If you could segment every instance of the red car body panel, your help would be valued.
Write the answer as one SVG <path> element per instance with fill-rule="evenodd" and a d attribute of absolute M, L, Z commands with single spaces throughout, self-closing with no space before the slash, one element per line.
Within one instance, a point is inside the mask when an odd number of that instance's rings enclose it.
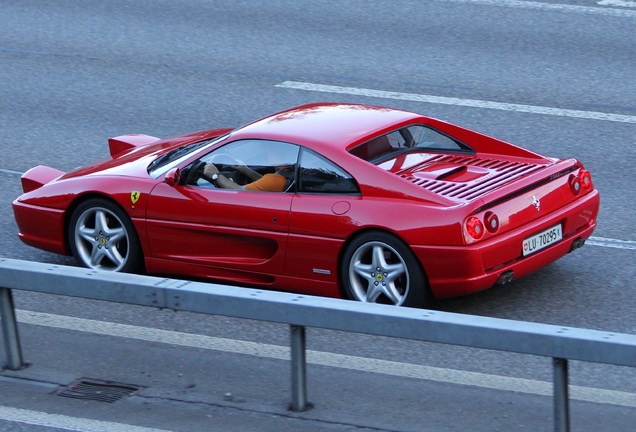
<path fill-rule="evenodd" d="M 444 122 L 408 112 L 380 107 L 338 104 L 315 104 L 286 110 L 237 129 L 214 129 L 165 140 L 143 135 L 126 135 L 110 139 L 111 158 L 65 174 L 49 167 L 36 167 L 23 175 L 24 194 L 12 203 L 22 242 L 57 254 L 69 254 L 68 225 L 73 210 L 88 197 L 104 196 L 116 203 L 130 216 L 141 242 L 146 269 L 150 273 L 206 278 L 334 297 L 342 296 L 339 286 L 340 259 L 347 244 L 358 234 L 372 230 L 387 231 L 407 243 L 420 262 L 434 295 L 441 298 L 467 294 L 493 286 L 505 272 L 513 271 L 516 278 L 539 269 L 568 253 L 591 235 L 596 226 L 600 195 L 594 188 L 573 192 L 572 179 L 585 173 L 582 164 L 574 159 L 561 160 L 545 157 L 497 139 Z M 290 142 L 318 153 L 347 171 L 358 183 L 360 194 L 322 194 L 231 191 L 172 184 L 161 175 L 154 179 L 147 170 L 153 160 L 184 145 L 225 135 L 210 150 L 238 140 L 254 139 Z M 472 147 L 472 154 L 423 151 L 384 160 L 377 166 L 353 154 L 361 143 L 412 124 L 428 125 Z M 562 241 L 524 257 L 522 249 L 523 240 L 558 224 L 562 227 Z M 496 232 L 484 231 L 480 239 L 471 238 L 465 226 L 471 216 L 485 221 L 493 212 L 499 218 Z M 200 155 L 198 151 L 180 162 L 178 168 L 187 166 Z"/>

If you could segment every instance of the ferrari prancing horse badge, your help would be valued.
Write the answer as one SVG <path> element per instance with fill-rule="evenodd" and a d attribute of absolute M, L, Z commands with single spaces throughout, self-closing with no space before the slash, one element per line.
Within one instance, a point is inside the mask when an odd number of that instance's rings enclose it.
<path fill-rule="evenodd" d="M 130 196 L 131 198 L 132 203 L 135 204 L 138 200 L 140 196 L 140 192 L 138 191 L 133 191 Z"/>

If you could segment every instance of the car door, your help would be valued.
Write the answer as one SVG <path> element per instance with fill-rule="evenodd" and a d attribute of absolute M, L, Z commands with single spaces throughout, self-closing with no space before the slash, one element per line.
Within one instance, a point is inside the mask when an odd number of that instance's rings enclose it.
<path fill-rule="evenodd" d="M 216 277 L 240 282 L 267 283 L 283 271 L 292 199 L 292 193 L 225 189 L 216 187 L 208 180 L 197 178 L 186 184 L 169 185 L 163 181 L 154 188 L 148 201 L 146 226 L 151 257 L 146 261 L 163 269 L 176 267 L 178 272 L 196 276 Z M 269 163 L 264 148 L 270 142 L 259 140 L 244 140 L 238 143 L 229 143 L 194 162 L 204 163 L 213 161 L 220 171 L 231 177 L 230 167 L 240 163 L 261 171 L 274 169 Z M 297 147 L 290 144 L 291 151 L 288 155 L 294 165 L 298 154 Z M 194 164 L 182 168 L 186 174 Z M 249 178 L 236 181 L 249 182 Z"/>
<path fill-rule="evenodd" d="M 321 283 L 325 286 L 336 286 L 338 273 L 338 257 L 345 239 L 356 229 L 357 221 L 352 218 L 352 209 L 361 198 L 358 186 L 352 176 L 331 161 L 309 150 L 303 148 L 300 159 L 300 168 L 298 172 L 297 192 L 294 196 L 290 224 L 290 235 L 288 240 L 286 264 L 286 275 L 297 280 L 312 280 L 317 285 L 307 285 L 308 289 L 315 286 L 319 289 Z M 325 296 L 326 291 L 315 291 Z M 337 295 L 336 291 L 326 295 Z"/>

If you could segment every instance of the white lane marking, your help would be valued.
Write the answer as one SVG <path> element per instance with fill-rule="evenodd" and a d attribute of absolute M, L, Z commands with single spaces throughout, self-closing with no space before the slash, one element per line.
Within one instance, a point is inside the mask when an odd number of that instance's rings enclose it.
<path fill-rule="evenodd" d="M 592 236 L 586 241 L 586 245 L 600 246 L 603 247 L 622 249 L 632 250 L 636 250 L 636 241 L 628 241 Z"/>
<path fill-rule="evenodd" d="M 193 334 L 101 321 L 22 310 L 17 310 L 17 316 L 21 323 L 37 325 L 132 339 L 241 354 L 273 359 L 290 360 L 290 351 L 288 347 Z M 307 350 L 307 363 L 357 371 L 362 371 L 400 377 L 434 381 L 547 396 L 552 395 L 552 383 L 527 379 L 456 370 L 325 352 Z M 636 407 L 636 393 L 579 386 L 569 386 L 571 399 L 606 404 L 630 407 Z"/>
<path fill-rule="evenodd" d="M 636 12 L 628 10 L 606 8 L 564 4 L 543 2 L 539 2 L 520 0 L 437 0 L 446 2 L 481 5 L 494 6 L 501 6 L 521 9 L 525 9 L 574 13 L 584 14 L 603 15 L 607 16 L 632 18 L 636 17 Z M 611 3 L 607 6 L 613 6 Z"/>
<path fill-rule="evenodd" d="M 10 174 L 14 174 L 21 175 L 24 173 L 16 171 L 12 170 L 2 169 L 0 167 L 0 172 Z"/>
<path fill-rule="evenodd" d="M 636 8 L 636 1 L 616 0 L 602 0 L 597 2 L 597 4 L 602 6 L 621 7 L 627 7 Z"/>
<path fill-rule="evenodd" d="M 0 420 L 4 420 L 14 422 L 47 427 L 71 431 L 86 432 L 170 432 L 166 430 L 142 427 L 132 425 L 82 418 L 78 418 L 69 416 L 9 407 L 0 406 Z"/>
<path fill-rule="evenodd" d="M 471 107 L 475 108 L 490 109 L 567 117 L 627 123 L 636 123 L 636 116 L 600 112 L 576 110 L 508 103 L 480 100 L 458 98 L 419 94 L 386 91 L 363 88 L 328 85 L 304 82 L 286 81 L 276 85 L 276 87 L 317 92 L 341 94 L 388 99 L 412 101 L 436 104 Z"/>

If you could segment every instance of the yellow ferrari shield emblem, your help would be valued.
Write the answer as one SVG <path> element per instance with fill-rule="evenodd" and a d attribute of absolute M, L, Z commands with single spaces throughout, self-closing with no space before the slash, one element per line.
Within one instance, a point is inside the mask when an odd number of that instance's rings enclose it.
<path fill-rule="evenodd" d="M 132 203 L 135 204 L 138 200 L 140 196 L 140 192 L 138 191 L 133 191 L 130 196 L 131 198 Z"/>

